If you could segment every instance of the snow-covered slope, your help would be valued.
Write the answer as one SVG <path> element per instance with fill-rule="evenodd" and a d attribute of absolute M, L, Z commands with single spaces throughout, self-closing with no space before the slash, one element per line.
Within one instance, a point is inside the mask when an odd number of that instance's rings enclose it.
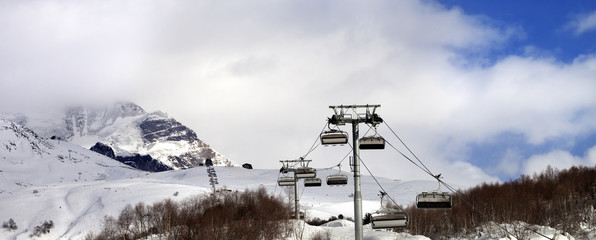
<path fill-rule="evenodd" d="M 106 107 L 73 107 L 61 113 L 53 112 L 40 112 L 14 115 L 9 118 L 32 129 L 42 136 L 48 138 L 53 137 L 69 141 L 88 149 L 98 142 L 111 146 L 117 156 L 129 156 L 133 154 L 148 155 L 173 169 L 179 169 L 195 167 L 203 164 L 206 159 L 211 159 L 216 166 L 239 166 L 223 155 L 217 152 L 203 141 L 199 139 L 194 131 L 162 112 L 156 112 L 148 113 L 139 106 L 133 103 L 120 102 Z"/>
<path fill-rule="evenodd" d="M 105 215 L 117 215 L 126 205 L 141 202 L 149 203 L 169 198 L 180 200 L 192 195 L 210 192 L 209 179 L 203 167 L 156 173 L 148 173 L 133 169 L 112 159 L 67 142 L 55 140 L 45 140 L 26 128 L 5 120 L 0 120 L 0 206 L 4 206 L 0 212 L 0 221 L 5 222 L 12 218 L 19 228 L 14 231 L 0 230 L 0 239 L 27 239 L 35 227 L 40 225 L 45 221 L 54 221 L 55 227 L 45 236 L 49 239 L 81 239 L 90 231 L 99 231 L 101 220 Z M 327 218 L 341 214 L 350 217 L 353 211 L 351 193 L 352 187 L 324 187 L 318 188 L 301 188 L 301 204 L 310 218 L 314 217 Z M 285 196 L 287 191 L 277 185 L 278 170 L 247 169 L 234 167 L 216 167 L 219 180 L 219 187 L 235 190 L 254 189 L 264 185 L 272 194 Z M 375 211 L 379 206 L 376 188 L 371 186 L 372 179 L 363 177 L 364 211 Z M 381 179 L 391 191 L 399 191 L 400 186 L 407 187 L 408 183 L 400 183 L 387 179 Z M 337 173 L 336 171 L 320 171 L 319 177 Z M 395 197 L 399 199 L 413 200 L 413 196 Z"/>
<path fill-rule="evenodd" d="M 209 177 L 203 167 L 154 173 L 143 172 L 129 167 L 119 162 L 76 145 L 67 142 L 55 140 L 45 140 L 30 130 L 12 122 L 0 119 L 0 222 L 6 222 L 12 218 L 17 226 L 16 230 L 0 229 L 0 239 L 30 239 L 33 229 L 46 221 L 52 221 L 54 225 L 50 232 L 37 239 L 82 239 L 90 232 L 99 232 L 103 217 L 107 215 L 117 216 L 126 205 L 141 202 L 148 204 L 169 198 L 179 201 L 193 195 L 210 193 Z M 301 209 L 305 210 L 307 219 L 317 217 L 324 219 L 341 214 L 347 217 L 353 217 L 351 176 L 347 186 L 333 187 L 326 186 L 309 188 L 299 187 L 299 192 Z M 220 182 L 218 187 L 233 190 L 255 189 L 263 185 L 270 193 L 284 197 L 292 188 L 276 186 L 279 173 L 279 169 L 247 169 L 235 167 L 215 167 Z M 391 179 L 379 178 L 377 179 L 392 197 L 401 204 L 409 204 L 413 202 L 417 193 L 436 188 L 436 183 L 431 181 L 418 181 L 398 182 Z M 353 239 L 353 223 L 344 220 L 340 220 L 318 227 L 310 226 L 301 221 L 295 221 L 295 231 L 307 239 L 317 234 L 328 233 L 332 239 Z M 362 176 L 363 213 L 372 212 L 380 208 L 377 183 L 369 176 Z M 370 240 L 403 239 L 429 239 L 422 236 L 412 236 L 407 234 L 373 230 L 368 226 L 364 226 L 364 238 Z M 322 179 L 338 171 L 320 169 L 317 174 Z"/>

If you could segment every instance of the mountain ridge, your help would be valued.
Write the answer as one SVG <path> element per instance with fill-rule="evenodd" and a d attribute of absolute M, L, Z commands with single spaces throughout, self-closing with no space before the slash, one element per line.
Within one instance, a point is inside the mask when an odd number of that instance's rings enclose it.
<path fill-rule="evenodd" d="M 33 130 L 42 136 L 48 138 L 54 138 L 69 141 L 86 148 L 90 148 L 99 142 L 112 148 L 116 156 L 125 158 L 137 155 L 143 156 L 147 155 L 171 169 L 182 169 L 202 166 L 207 159 L 211 159 L 216 166 L 240 166 L 215 150 L 209 145 L 200 139 L 194 131 L 163 112 L 147 112 L 137 104 L 130 102 L 118 102 L 107 106 L 76 106 L 68 108 L 61 113 L 39 114 L 32 117 L 26 114 L 15 114 L 6 118 L 19 123 Z"/>

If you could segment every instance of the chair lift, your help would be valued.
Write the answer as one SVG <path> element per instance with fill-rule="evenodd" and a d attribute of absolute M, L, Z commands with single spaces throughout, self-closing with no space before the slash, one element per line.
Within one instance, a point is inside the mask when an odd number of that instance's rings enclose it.
<path fill-rule="evenodd" d="M 302 167 L 295 169 L 294 173 L 296 178 L 298 179 L 303 178 L 315 178 L 316 176 L 316 169 L 309 167 Z"/>
<path fill-rule="evenodd" d="M 324 132 L 320 134 L 321 144 L 324 145 L 334 145 L 338 144 L 340 145 L 347 144 L 348 142 L 348 136 L 347 132 L 336 129 L 332 129 L 330 128 L 328 123 L 329 130 Z"/>
<path fill-rule="evenodd" d="M 364 150 L 384 149 L 385 147 L 385 139 L 378 135 L 376 126 L 374 126 L 375 135 L 371 136 L 363 137 L 359 140 L 359 149 Z"/>
<path fill-rule="evenodd" d="M 288 168 L 287 163 L 283 163 L 282 161 L 282 166 L 280 169 L 280 173 L 283 175 L 278 178 L 278 185 L 281 186 L 295 186 L 296 182 L 296 178 L 295 180 L 294 177 L 288 175 L 289 171 L 289 166 Z"/>
<path fill-rule="evenodd" d="M 403 211 L 395 209 L 387 208 L 383 206 L 383 198 L 386 194 L 385 192 L 381 192 L 381 209 L 375 212 L 371 217 L 371 224 L 373 229 L 396 228 L 404 228 L 408 226 L 409 220 L 408 222 L 409 217 L 407 213 Z"/>
<path fill-rule="evenodd" d="M 417 208 L 424 209 L 450 209 L 452 206 L 452 196 L 447 192 L 440 192 L 440 186 L 441 184 L 439 180 L 439 189 L 429 192 L 423 192 L 417 195 L 416 200 L 416 204 Z M 440 174 L 436 176 L 437 180 L 440 176 Z"/>
<path fill-rule="evenodd" d="M 320 178 L 306 178 L 304 181 L 304 186 L 307 187 L 320 187 L 322 184 L 322 182 Z"/>
<path fill-rule="evenodd" d="M 294 169 L 294 174 L 295 178 L 299 179 L 304 178 L 315 178 L 316 176 L 316 169 L 308 166 L 308 163 L 312 160 L 304 160 L 303 157 L 301 157 L 299 163 L 300 161 L 301 166 L 297 168 Z"/>
<path fill-rule="evenodd" d="M 326 181 L 327 181 L 327 185 L 332 186 L 347 185 L 348 181 L 348 176 L 344 174 L 341 173 L 341 165 L 338 165 L 339 169 L 339 172 L 336 174 L 334 174 L 327 176 Z"/>
<path fill-rule="evenodd" d="M 278 185 L 281 186 L 294 186 L 295 184 L 295 179 L 293 177 L 289 176 L 283 176 L 278 179 Z"/>

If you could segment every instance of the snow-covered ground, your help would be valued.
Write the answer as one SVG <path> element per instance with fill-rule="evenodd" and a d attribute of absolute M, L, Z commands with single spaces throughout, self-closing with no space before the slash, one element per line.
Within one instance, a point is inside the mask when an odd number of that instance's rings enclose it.
<path fill-rule="evenodd" d="M 40 139 L 23 128 L 4 122 L 0 134 L 0 207 L 0 221 L 5 222 L 12 218 L 19 228 L 13 231 L 5 229 L 0 230 L 0 239 L 28 239 L 34 228 L 46 221 L 53 221 L 55 226 L 44 238 L 53 239 L 80 239 L 90 232 L 99 232 L 101 225 L 101 221 L 105 215 L 117 216 L 126 205 L 141 202 L 149 204 L 169 198 L 176 200 L 181 200 L 192 195 L 208 193 L 212 191 L 207 173 L 203 167 L 184 170 L 156 173 L 142 172 L 69 142 Z M 317 217 L 324 219 L 341 214 L 347 217 L 353 217 L 352 186 L 332 187 L 324 185 L 316 188 L 299 188 L 301 208 L 306 211 L 307 218 Z M 215 167 L 219 180 L 218 188 L 237 190 L 253 189 L 263 186 L 272 194 L 285 197 L 288 191 L 277 185 L 279 169 L 255 169 L 251 170 L 235 167 Z M 413 200 L 416 192 L 431 189 L 435 184 L 431 182 L 412 182 L 400 183 L 390 179 L 379 179 L 389 192 L 399 201 L 405 204 Z M 362 182 L 364 212 L 370 212 L 379 208 L 378 188 L 370 177 L 364 175 Z M 307 235 L 320 229 L 340 229 L 331 232 L 343 235 L 353 234 L 353 226 L 301 227 Z M 337 173 L 337 170 L 322 170 L 317 174 L 323 179 L 328 175 Z M 375 235 L 381 234 L 368 231 Z"/>
<path fill-rule="evenodd" d="M 81 239 L 90 231 L 99 232 L 101 221 L 106 214 L 116 216 L 128 204 L 135 204 L 139 202 L 152 203 L 168 198 L 180 200 L 192 195 L 208 193 L 212 191 L 206 171 L 203 167 L 184 170 L 156 173 L 141 172 L 67 142 L 49 141 L 57 152 L 57 156 L 50 155 L 38 156 L 24 153 L 24 158 L 4 157 L 0 160 L 0 179 L 0 206 L 3 206 L 0 215 L 0 221 L 8 221 L 11 217 L 19 228 L 15 231 L 0 230 L 0 239 L 27 239 L 35 227 L 46 221 L 54 221 L 55 227 L 45 236 L 49 239 Z M 328 187 L 324 183 L 322 187 L 310 188 L 299 187 L 300 203 L 308 218 L 318 217 L 324 219 L 341 214 L 347 217 L 353 217 L 352 190 L 351 185 L 340 187 Z M 271 193 L 285 197 L 288 191 L 277 185 L 278 170 L 247 169 L 235 167 L 215 167 L 220 182 L 217 187 L 235 190 L 253 189 L 263 186 Z M 399 183 L 389 179 L 380 179 L 388 191 L 392 192 L 395 198 L 406 203 L 411 202 L 415 196 L 414 185 L 419 185 L 422 191 L 435 184 L 431 182 L 413 182 Z M 363 195 L 363 212 L 372 212 L 379 208 L 378 188 L 374 186 L 372 179 L 365 176 L 362 183 Z M 304 229 L 307 235 L 325 229 L 342 236 L 353 234 L 353 224 L 346 227 L 331 226 L 327 227 L 312 227 L 307 225 Z M 321 171 L 318 176 L 323 178 L 338 171 Z M 370 233 L 377 235 L 381 233 Z"/>
<path fill-rule="evenodd" d="M 43 235 L 41 239 L 82 239 L 90 232 L 99 232 L 103 218 L 107 215 L 117 216 L 126 205 L 141 202 L 148 204 L 170 198 L 174 200 L 182 200 L 187 197 L 199 194 L 206 194 L 212 191 L 205 167 L 156 173 L 149 173 L 133 169 L 116 161 L 76 145 L 62 141 L 40 139 L 23 129 L 2 121 L 0 128 L 0 222 L 6 222 L 10 219 L 15 220 L 18 230 L 0 229 L 0 239 L 29 239 L 34 229 L 45 221 L 54 221 L 54 226 L 48 234 Z M 353 189 L 351 173 L 343 172 L 349 176 L 349 185 L 337 187 L 324 186 L 306 188 L 300 185 L 299 192 L 301 209 L 306 212 L 306 217 L 324 219 L 341 214 L 348 218 L 353 218 Z M 277 187 L 277 180 L 280 174 L 278 169 L 247 169 L 236 167 L 215 167 L 219 182 L 218 188 L 237 190 L 253 189 L 263 186 L 272 194 L 287 197 L 288 187 Z M 322 226 L 310 226 L 301 221 L 293 221 L 295 225 L 295 234 L 291 239 L 308 239 L 317 234 L 327 234 L 333 239 L 353 239 L 354 233 L 353 223 L 345 220 L 337 220 Z M 402 205 L 407 205 L 413 202 L 417 193 L 436 189 L 436 182 L 428 181 L 410 181 L 400 182 L 386 178 L 378 178 L 378 180 L 392 198 Z M 380 206 L 378 193 L 380 189 L 372 177 L 364 175 L 362 180 L 363 214 L 377 210 Z M 429 239 L 423 236 L 412 236 L 407 234 L 373 230 L 368 226 L 364 226 L 364 236 L 366 240 L 405 239 Z M 337 170 L 321 170 L 316 174 L 322 179 L 331 174 L 337 174 Z M 471 239 L 491 239 L 484 236 L 476 236 Z M 553 231 L 545 228 L 544 232 L 548 234 Z M 572 239 L 564 236 L 556 239 Z M 277 160 L 272 160 L 272 164 L 277 164 Z M 316 163 L 310 164 L 316 168 Z"/>

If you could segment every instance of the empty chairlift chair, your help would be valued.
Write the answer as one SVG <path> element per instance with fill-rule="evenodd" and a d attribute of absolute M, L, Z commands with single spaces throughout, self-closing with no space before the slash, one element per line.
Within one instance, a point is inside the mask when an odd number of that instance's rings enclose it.
<path fill-rule="evenodd" d="M 379 136 L 370 136 L 368 137 L 362 137 L 359 141 L 359 149 L 366 150 L 384 149 L 385 147 L 385 139 Z"/>
<path fill-rule="evenodd" d="M 332 174 L 334 175 L 329 175 L 326 180 L 328 186 L 334 186 L 347 185 L 348 181 L 348 179 L 347 175 L 343 174 Z"/>
<path fill-rule="evenodd" d="M 441 192 L 436 191 L 432 192 L 425 192 L 418 194 L 416 200 L 416 204 L 417 208 L 424 209 L 450 209 L 452 206 L 452 196 L 446 192 Z"/>
<path fill-rule="evenodd" d="M 308 178 L 304 180 L 304 186 L 307 187 L 320 187 L 322 184 L 322 182 L 320 178 Z"/>
<path fill-rule="evenodd" d="M 344 174 L 342 174 L 341 169 L 341 165 L 339 164 L 337 165 L 339 169 L 338 173 L 330 175 L 326 178 L 327 185 L 332 186 L 334 186 L 347 185 L 348 181 L 348 176 Z"/>
<path fill-rule="evenodd" d="M 383 199 L 386 194 L 385 192 L 381 192 L 381 209 L 372 214 L 371 219 L 371 224 L 373 229 L 396 228 L 404 228 L 408 226 L 409 221 L 409 217 L 407 213 L 401 210 L 389 208 L 384 207 L 383 203 Z"/>
<path fill-rule="evenodd" d="M 326 131 L 322 133 L 321 133 L 320 137 L 322 146 L 323 145 L 336 145 L 347 144 L 348 142 L 348 135 L 346 132 L 338 130 L 329 130 L 331 131 Z"/>
<path fill-rule="evenodd" d="M 295 184 L 295 179 L 292 177 L 287 176 L 283 176 L 278 179 L 278 185 L 281 186 L 294 186 Z"/>
<path fill-rule="evenodd" d="M 299 179 L 302 178 L 315 178 L 316 176 L 316 169 L 309 167 L 301 167 L 296 169 L 295 170 L 295 177 Z"/>
<path fill-rule="evenodd" d="M 408 226 L 408 216 L 405 212 L 400 212 L 397 210 L 393 211 L 386 208 L 385 212 L 379 212 L 379 214 L 373 215 L 371 218 L 371 224 L 373 229 L 396 228 L 404 228 Z"/>

